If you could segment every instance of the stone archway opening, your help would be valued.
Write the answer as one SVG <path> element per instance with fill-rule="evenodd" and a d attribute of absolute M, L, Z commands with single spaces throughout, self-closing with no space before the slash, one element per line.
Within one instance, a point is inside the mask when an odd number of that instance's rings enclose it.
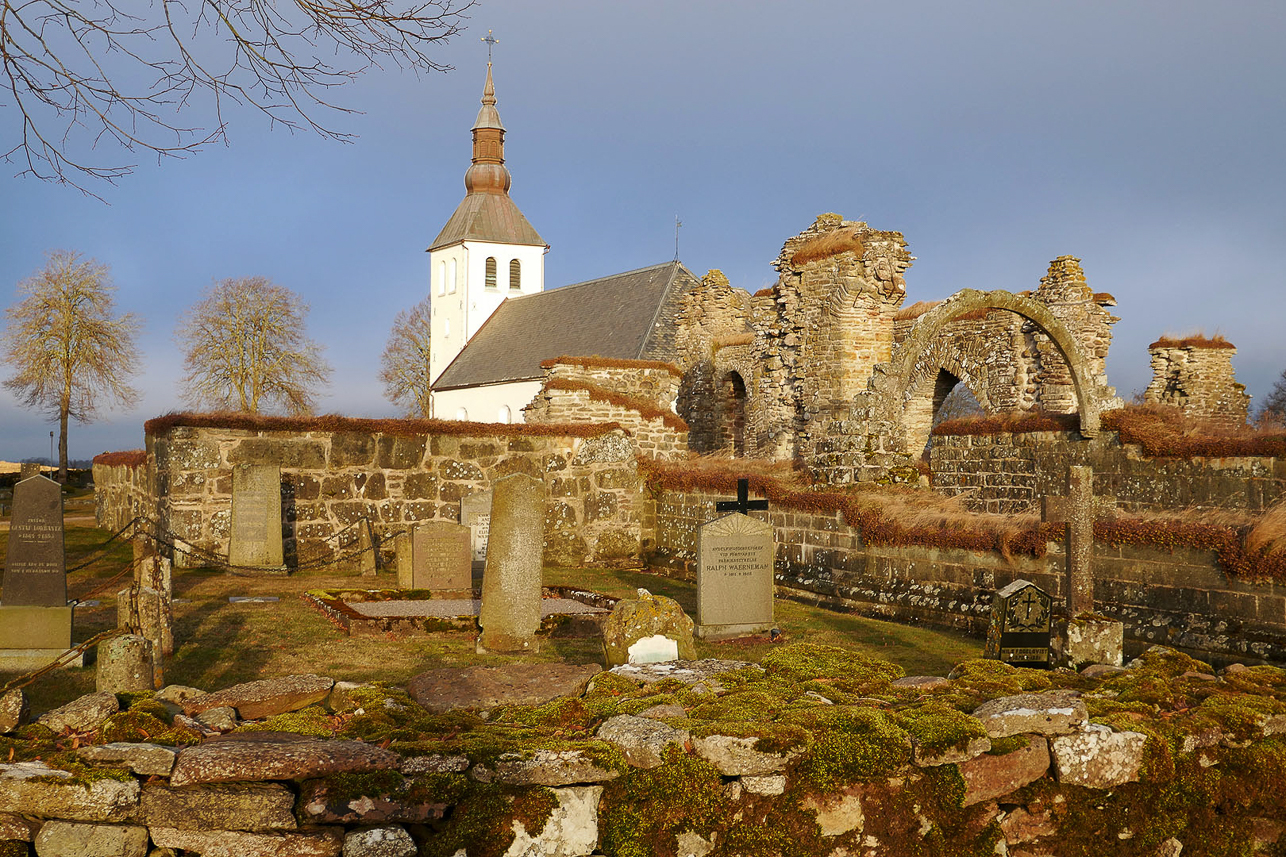
<path fill-rule="evenodd" d="M 721 448 L 731 450 L 734 456 L 744 456 L 746 449 L 746 411 L 747 389 L 743 378 L 738 371 L 730 371 L 723 379 L 719 390 Z"/>
<path fill-rule="evenodd" d="M 932 429 L 942 420 L 988 412 L 980 399 L 960 377 L 945 368 L 940 368 L 936 374 L 931 374 L 909 398 L 903 411 L 903 424 L 906 434 L 908 451 L 922 450 L 926 453 L 932 441 Z"/>

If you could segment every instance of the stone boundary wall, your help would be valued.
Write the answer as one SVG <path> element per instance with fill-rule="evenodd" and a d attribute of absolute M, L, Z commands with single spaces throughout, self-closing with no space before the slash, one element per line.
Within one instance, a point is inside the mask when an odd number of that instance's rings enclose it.
<path fill-rule="evenodd" d="M 149 504 L 163 531 L 203 552 L 224 558 L 228 556 L 233 465 L 241 464 L 280 465 L 286 565 L 328 561 L 355 548 L 356 528 L 337 536 L 363 517 L 371 519 L 384 559 L 391 558 L 392 536 L 419 521 L 438 519 L 457 521 L 462 497 L 488 490 L 496 479 L 519 472 L 544 480 L 546 487 L 546 561 L 562 565 L 633 560 L 639 553 L 642 485 L 635 462 L 637 443 L 623 430 L 606 425 L 596 437 L 537 432 L 523 426 L 496 426 L 494 431 L 465 435 L 431 431 L 396 436 L 375 430 L 261 430 L 175 425 L 147 436 L 148 467 L 155 481 Z M 176 563 L 194 565 L 205 560 L 177 552 Z"/>
<path fill-rule="evenodd" d="M 147 465 L 145 458 L 137 463 L 103 464 L 96 459 L 92 467 L 96 523 L 100 527 L 114 532 L 123 528 L 136 518 L 147 514 L 151 504 Z"/>
<path fill-rule="evenodd" d="M 1056 604 L 1066 603 L 1064 548 L 1052 542 L 1045 557 L 1015 556 L 1008 559 L 998 553 L 916 546 L 867 546 L 860 530 L 845 523 L 840 514 L 769 509 L 766 519 L 773 525 L 776 543 L 775 578 L 778 596 L 874 618 L 932 625 L 978 635 L 985 634 L 993 593 L 1018 578 L 1030 580 L 1051 594 Z M 1240 582 L 1226 577 L 1212 551 L 1176 547 L 1171 549 L 1097 543 L 1094 551 L 1095 611 L 1124 623 L 1128 650 L 1138 651 L 1153 643 L 1178 647 L 1207 659 L 1257 658 L 1286 661 L 1286 584 Z M 649 563 L 673 576 L 695 578 L 698 526 L 718 516 L 713 506 L 724 494 L 664 490 L 648 501 L 644 519 L 644 549 Z"/>
<path fill-rule="evenodd" d="M 1035 510 L 1040 496 L 1065 494 L 1066 471 L 1069 465 L 1091 465 L 1095 470 L 1094 491 L 1097 496 L 1113 496 L 1123 511 L 1161 511 L 1198 506 L 1262 512 L 1286 495 L 1286 459 L 1247 456 L 1219 458 L 1147 459 L 1138 445 L 1122 445 L 1116 432 L 1104 431 L 1094 440 L 1082 440 L 1076 432 L 1045 432 L 980 435 L 939 435 L 932 438 L 931 465 L 935 489 L 949 496 L 961 495 L 972 510 L 1006 514 Z"/>

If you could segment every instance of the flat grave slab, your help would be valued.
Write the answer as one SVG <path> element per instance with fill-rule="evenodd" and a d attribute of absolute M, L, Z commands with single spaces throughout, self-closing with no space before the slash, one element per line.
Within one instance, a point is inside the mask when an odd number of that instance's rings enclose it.
<path fill-rule="evenodd" d="M 440 617 L 478 614 L 481 603 L 480 599 L 432 599 L 365 602 L 350 603 L 352 608 L 363 615 L 373 617 L 411 616 Z M 591 614 L 610 614 L 610 610 L 567 598 L 552 597 L 541 599 L 541 619 L 554 615 Z"/>

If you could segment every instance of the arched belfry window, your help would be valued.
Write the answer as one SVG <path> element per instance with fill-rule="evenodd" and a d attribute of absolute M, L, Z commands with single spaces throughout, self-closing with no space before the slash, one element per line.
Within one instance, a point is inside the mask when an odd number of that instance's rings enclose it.
<path fill-rule="evenodd" d="M 510 261 L 509 270 L 509 288 L 512 290 L 517 290 L 521 288 L 521 263 L 517 258 Z"/>
<path fill-rule="evenodd" d="M 489 289 L 495 289 L 497 286 L 497 262 L 495 257 L 487 257 L 485 264 L 485 287 Z"/>
<path fill-rule="evenodd" d="M 449 293 L 455 293 L 457 288 L 458 275 L 457 260 L 453 258 L 450 261 L 450 273 L 448 287 Z"/>

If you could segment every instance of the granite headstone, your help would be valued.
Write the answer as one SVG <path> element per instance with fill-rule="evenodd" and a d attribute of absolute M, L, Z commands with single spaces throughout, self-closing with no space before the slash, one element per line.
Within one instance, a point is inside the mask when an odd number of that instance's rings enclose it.
<path fill-rule="evenodd" d="M 535 635 L 541 620 L 544 520 L 544 483 L 524 474 L 512 474 L 493 483 L 493 501 L 479 620 L 482 630 L 478 646 L 480 651 L 520 652 L 538 650 L 539 642 Z"/>
<path fill-rule="evenodd" d="M 485 565 L 489 536 L 489 529 L 493 496 L 492 490 L 464 497 L 460 503 L 460 523 L 469 528 L 471 535 L 471 544 L 472 560 L 476 568 L 481 568 Z"/>
<path fill-rule="evenodd" d="M 281 510 L 280 467 L 273 465 L 241 464 L 233 466 L 232 515 L 229 556 L 229 564 L 236 567 L 280 569 L 283 565 L 282 517 Z"/>
<path fill-rule="evenodd" d="M 1029 581 L 1017 579 L 998 591 L 993 598 L 992 612 L 983 656 L 1020 667 L 1047 668 L 1051 665 L 1052 600 L 1048 593 Z"/>
<path fill-rule="evenodd" d="M 0 670 L 22 670 L 40 667 L 56 659 L 71 647 L 72 609 L 67 603 L 67 597 L 61 485 L 43 476 L 35 475 L 22 480 L 14 488 L 14 501 L 0 602 Z M 69 665 L 80 665 L 84 658 L 78 658 Z"/>
<path fill-rule="evenodd" d="M 468 590 L 472 588 L 472 567 L 469 528 L 449 521 L 434 520 L 418 524 L 412 529 L 411 550 L 411 588 L 441 591 L 446 590 Z"/>
<path fill-rule="evenodd" d="M 768 630 L 773 626 L 773 573 L 774 547 L 773 528 L 769 523 L 735 512 L 703 524 L 699 530 L 696 634 L 699 638 L 712 640 L 733 638 Z"/>

